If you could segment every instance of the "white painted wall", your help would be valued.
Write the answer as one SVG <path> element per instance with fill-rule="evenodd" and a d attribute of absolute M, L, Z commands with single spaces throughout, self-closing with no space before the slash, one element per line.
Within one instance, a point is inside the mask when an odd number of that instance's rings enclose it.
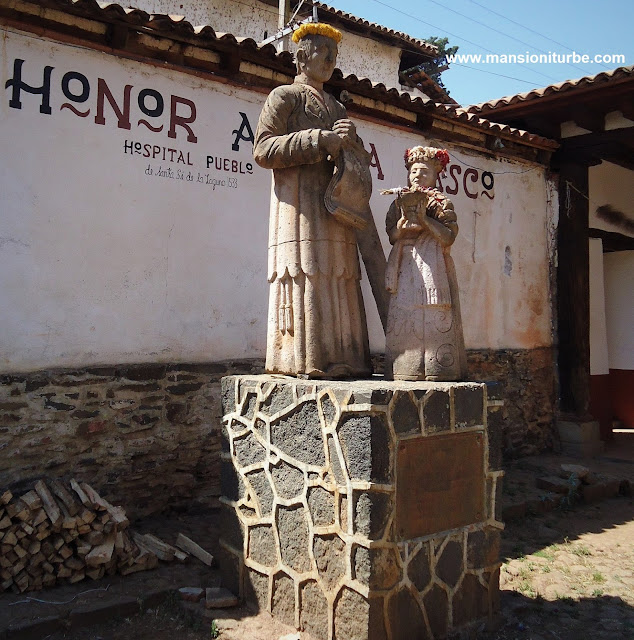
<path fill-rule="evenodd" d="M 131 5 L 152 14 L 181 15 L 194 26 L 209 25 L 218 33 L 230 33 L 237 37 L 249 37 L 258 42 L 263 41 L 265 31 L 271 36 L 278 28 L 278 14 L 277 7 L 266 4 L 257 0 L 241 0 L 237 1 L 225 0 L 134 0 Z"/>
<path fill-rule="evenodd" d="M 625 214 L 634 223 L 634 172 L 617 165 L 605 161 L 598 165 L 589 167 L 589 197 L 590 201 L 589 224 L 590 228 L 600 229 L 606 231 L 615 232 L 634 237 L 634 232 L 627 230 L 620 226 L 614 225 L 598 217 L 596 213 L 597 207 L 608 204 Z"/>
<path fill-rule="evenodd" d="M 595 238 L 589 238 L 590 306 L 590 375 L 604 375 L 609 374 L 608 348 L 606 322 L 604 282 L 603 253 L 603 244 L 601 239 Z"/>
<path fill-rule="evenodd" d="M 260 43 L 265 37 L 265 31 L 269 37 L 278 31 L 278 12 L 276 6 L 265 4 L 257 0 L 195 0 L 181 3 L 177 0 L 136 0 L 133 5 L 150 13 L 175 14 L 184 15 L 188 21 L 195 25 L 209 24 L 216 32 L 226 32 L 238 37 L 249 37 Z M 353 74 L 360 78 L 368 78 L 374 83 L 382 83 L 388 88 L 400 88 L 398 74 L 401 50 L 368 38 L 344 31 L 344 35 L 339 47 L 337 66 L 345 76 Z M 297 49 L 291 41 L 290 47 L 293 52 Z"/>
<path fill-rule="evenodd" d="M 621 251 L 604 254 L 605 296 L 609 360 L 609 368 L 614 369 L 634 370 L 634 251 Z"/>
<path fill-rule="evenodd" d="M 337 67 L 343 72 L 344 76 L 355 74 L 359 79 L 368 78 L 374 83 L 382 83 L 388 88 L 395 88 L 400 89 L 400 85 L 398 73 L 400 62 L 401 50 L 355 34 L 345 32 L 339 47 L 339 52 L 337 60 Z"/>
<path fill-rule="evenodd" d="M 11 151 L 0 156 L 0 192 L 4 195 L 0 223 L 0 371 L 23 371 L 60 366 L 156 361 L 206 361 L 263 356 L 265 348 L 267 296 L 266 259 L 270 173 L 253 165 L 251 175 L 245 171 L 252 160 L 252 144 L 242 141 L 237 152 L 231 148 L 245 112 L 254 130 L 265 95 L 179 73 L 8 31 L 1 64 L 1 87 L 13 76 L 13 59 L 24 59 L 23 81 L 40 87 L 44 65 L 51 65 L 51 115 L 39 113 L 42 96 L 21 92 L 22 109 L 9 108 L 10 88 L 0 96 L 0 148 Z M 452 251 L 457 266 L 467 347 L 475 348 L 529 348 L 551 344 L 548 257 L 556 221 L 557 202 L 543 170 L 523 163 L 497 160 L 449 146 L 455 179 L 447 178 L 444 186 L 459 190 L 453 197 L 461 230 Z M 375 166 L 372 206 L 387 254 L 389 247 L 383 224 L 391 198 L 378 194 L 380 189 L 406 183 L 403 149 L 429 141 L 410 133 L 360 120 L 356 122 L 367 147 L 375 150 L 384 180 Z M 189 142 L 184 127 L 176 127 L 176 139 L 168 137 L 169 115 L 146 119 L 163 130 L 155 133 L 142 126 L 137 100 L 141 89 L 159 91 L 168 109 L 172 94 L 196 104 L 197 118 L 191 125 L 198 142 Z M 95 124 L 97 78 L 103 78 L 120 105 L 125 85 L 131 85 L 130 130 L 119 128 L 117 116 L 105 100 L 105 125 Z M 90 99 L 74 107 L 91 113 L 81 118 L 64 106 L 61 78 L 70 71 L 83 73 L 90 83 Z M 383 351 L 384 339 L 368 285 L 363 283 L 373 351 Z M 181 152 L 186 165 L 162 159 L 163 147 Z M 206 156 L 220 157 L 229 164 L 207 170 Z M 483 171 L 495 172 L 493 189 L 483 187 Z M 160 150 L 157 159 L 143 157 L 144 145 Z M 126 142 L 138 143 L 140 153 L 125 153 Z M 180 103 L 177 113 L 188 116 L 189 108 Z M 71 81 L 71 91 L 79 94 L 78 80 Z M 174 178 L 158 174 L 171 168 Z"/>

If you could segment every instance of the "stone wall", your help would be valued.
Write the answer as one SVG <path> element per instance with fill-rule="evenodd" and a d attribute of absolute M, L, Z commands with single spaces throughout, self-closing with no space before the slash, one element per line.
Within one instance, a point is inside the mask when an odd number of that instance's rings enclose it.
<path fill-rule="evenodd" d="M 74 478 L 90 483 L 106 498 L 124 506 L 131 517 L 138 517 L 183 504 L 190 506 L 197 501 L 207 505 L 216 505 L 219 492 L 219 460 L 221 415 L 220 378 L 229 373 L 261 372 L 263 361 L 254 360 L 247 362 L 230 362 L 201 365 L 145 365 L 52 371 L 0 376 L 0 487 L 20 487 L 41 476 Z"/>
<path fill-rule="evenodd" d="M 220 378 L 225 375 L 263 372 L 263 360 L 254 359 L 206 364 L 132 365 L 0 375 L 0 487 L 15 486 L 41 476 L 61 477 L 73 475 L 92 484 L 108 498 L 127 507 L 134 517 L 158 512 L 167 507 L 199 501 L 207 505 L 214 504 L 219 493 L 219 461 L 221 416 L 220 399 Z M 530 350 L 468 351 L 470 380 L 493 380 L 501 382 L 505 407 L 492 419 L 499 420 L 503 447 L 506 455 L 526 455 L 552 447 L 557 442 L 552 430 L 555 401 L 555 382 L 551 348 Z M 382 370 L 382 356 L 373 356 L 373 366 L 377 372 Z"/>
<path fill-rule="evenodd" d="M 320 640 L 380 640 L 439 639 L 494 614 L 498 606 L 499 539 L 502 526 L 495 508 L 500 486 L 500 421 L 488 419 L 502 409 L 496 387 L 470 383 L 415 383 L 378 381 L 312 382 L 268 376 L 224 378 L 223 382 L 224 434 L 222 461 L 223 509 L 220 562 L 229 587 L 286 623 L 311 633 Z"/>
<path fill-rule="evenodd" d="M 555 415 L 557 408 L 556 381 L 556 367 L 554 350 L 549 347 L 529 350 L 512 349 L 498 350 L 468 350 L 468 380 L 474 380 L 499 382 L 501 387 L 501 396 L 504 401 L 504 408 L 498 418 L 502 422 L 503 454 L 507 458 L 537 454 L 542 451 L 555 449 L 560 445 L 555 427 Z"/>

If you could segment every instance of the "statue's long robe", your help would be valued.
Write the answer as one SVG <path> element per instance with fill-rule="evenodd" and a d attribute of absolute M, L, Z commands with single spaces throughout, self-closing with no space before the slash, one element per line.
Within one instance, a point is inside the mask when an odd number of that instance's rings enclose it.
<path fill-rule="evenodd" d="M 273 90 L 264 105 L 255 135 L 254 156 L 258 165 L 274 170 L 270 209 L 268 279 L 270 284 L 266 368 L 267 372 L 297 375 L 327 376 L 329 372 L 341 375 L 341 365 L 347 365 L 342 375 L 363 375 L 369 372 L 369 350 L 364 307 L 360 287 L 360 270 L 354 229 L 338 223 L 324 206 L 324 194 L 335 169 L 333 164 L 319 147 L 319 130 L 331 129 L 335 121 L 346 117 L 345 107 L 327 93 L 324 101 L 307 85 L 296 82 Z"/>

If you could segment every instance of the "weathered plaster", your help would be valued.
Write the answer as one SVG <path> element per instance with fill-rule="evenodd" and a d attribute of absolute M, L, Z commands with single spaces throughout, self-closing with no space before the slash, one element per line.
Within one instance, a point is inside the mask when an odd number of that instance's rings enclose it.
<path fill-rule="evenodd" d="M 634 251 L 621 251 L 604 254 L 605 284 L 605 297 L 608 343 L 609 363 L 610 369 L 634 370 Z"/>
<path fill-rule="evenodd" d="M 597 215 L 597 207 L 607 205 L 623 213 L 634 225 L 634 171 L 603 160 L 599 165 L 589 167 L 589 227 L 622 234 L 634 237 L 634 232 L 620 225 L 613 224 Z"/>
<path fill-rule="evenodd" d="M 1 310 L 0 371 L 21 371 L 111 363 L 152 362 L 206 362 L 238 357 L 262 357 L 265 347 L 267 298 L 266 265 L 270 176 L 252 161 L 252 143 L 241 140 L 237 151 L 232 148 L 245 113 L 254 131 L 265 95 L 227 85 L 102 54 L 7 31 L 1 74 L 2 85 L 13 76 L 13 59 L 24 59 L 23 82 L 41 87 L 44 65 L 54 66 L 51 77 L 51 114 L 39 113 L 42 97 L 21 91 L 22 109 L 9 108 L 10 90 L 0 98 L 0 145 L 20 151 L 0 159 L 0 185 L 3 195 L 3 216 L 0 225 L 0 306 Z M 528 349 L 552 345 L 549 282 L 550 239 L 555 214 L 544 169 L 527 163 L 495 159 L 394 128 L 356 119 L 359 133 L 374 156 L 372 172 L 374 188 L 371 204 L 386 254 L 390 246 L 383 228 L 390 198 L 379 194 L 380 189 L 404 184 L 403 151 L 424 143 L 448 146 L 452 161 L 445 185 L 458 191 L 452 195 L 461 229 L 452 253 L 458 270 L 467 349 Z M 119 128 L 113 107 L 104 99 L 104 125 L 96 124 L 97 78 L 104 78 L 116 102 L 121 105 L 125 85 L 131 85 L 130 129 Z M 91 112 L 83 119 L 61 105 L 68 101 L 61 91 L 61 79 L 67 71 L 82 72 L 90 82 L 90 99 L 74 106 Z M 171 95 L 195 102 L 198 114 L 192 126 L 198 141 L 189 142 L 184 127 L 176 127 L 176 139 L 167 136 Z M 145 118 L 164 128 L 155 134 L 139 123 L 138 92 L 147 88 L 160 92 L 167 108 L 162 118 Z M 184 152 L 191 165 L 170 162 L 125 152 L 126 141 Z M 385 338 L 367 281 L 363 283 L 372 352 L 383 352 Z M 192 172 L 193 182 L 158 175 L 158 168 Z M 494 188 L 487 190 L 481 183 L 485 171 L 493 172 Z M 221 170 L 206 168 L 207 156 L 221 159 Z M 72 92 L 79 93 L 78 80 L 71 81 Z M 177 112 L 187 116 L 188 108 L 181 103 Z"/>

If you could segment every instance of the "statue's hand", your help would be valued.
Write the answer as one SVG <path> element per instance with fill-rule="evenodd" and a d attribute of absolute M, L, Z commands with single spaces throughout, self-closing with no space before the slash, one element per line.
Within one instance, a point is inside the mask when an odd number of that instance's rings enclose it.
<path fill-rule="evenodd" d="M 347 119 L 341 119 L 336 121 L 333 127 L 333 131 L 337 134 L 342 138 L 349 138 L 353 140 L 356 139 L 356 128 L 354 124 L 351 120 Z"/>
<path fill-rule="evenodd" d="M 341 137 L 333 131 L 326 130 L 322 130 L 320 134 L 320 143 L 323 148 L 330 156 L 335 157 L 341 149 L 343 142 Z"/>

